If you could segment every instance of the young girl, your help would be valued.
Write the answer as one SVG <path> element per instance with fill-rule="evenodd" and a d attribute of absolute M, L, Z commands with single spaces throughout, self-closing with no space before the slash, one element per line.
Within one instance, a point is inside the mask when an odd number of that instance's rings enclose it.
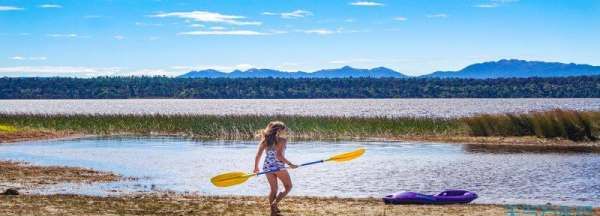
<path fill-rule="evenodd" d="M 270 186 L 269 201 L 271 209 L 271 215 L 279 215 L 278 203 L 289 193 L 292 187 L 292 182 L 287 170 L 283 169 L 286 163 L 291 168 L 297 168 L 297 166 L 286 159 L 284 153 L 286 148 L 287 140 L 280 136 L 287 131 L 287 129 L 284 123 L 279 121 L 273 121 L 268 124 L 266 128 L 262 132 L 262 139 L 259 145 L 255 159 L 254 170 L 255 174 L 259 172 L 259 161 L 264 151 L 266 151 L 266 156 L 263 165 L 263 171 L 280 170 L 278 171 L 266 174 L 267 179 Z M 278 179 L 283 183 L 285 190 L 278 194 Z"/>

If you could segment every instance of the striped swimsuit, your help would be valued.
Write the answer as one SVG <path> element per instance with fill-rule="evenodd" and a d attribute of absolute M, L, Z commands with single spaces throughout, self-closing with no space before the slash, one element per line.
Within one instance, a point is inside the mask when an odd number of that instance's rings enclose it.
<path fill-rule="evenodd" d="M 271 171 L 283 169 L 285 167 L 284 163 L 278 160 L 276 156 L 276 150 L 274 146 L 272 147 L 268 147 L 266 150 L 266 156 L 263 165 L 263 171 Z"/>

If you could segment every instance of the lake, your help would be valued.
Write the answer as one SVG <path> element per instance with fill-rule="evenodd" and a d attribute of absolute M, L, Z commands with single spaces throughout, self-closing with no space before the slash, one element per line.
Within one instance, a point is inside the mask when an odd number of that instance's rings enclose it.
<path fill-rule="evenodd" d="M 580 110 L 600 110 L 600 98 L 572 98 L 570 99 L 135 99 L 111 100 L 0 100 L 0 113 L 31 113 L 62 114 L 206 114 L 210 115 L 247 114 L 258 114 L 273 115 L 277 114 L 321 116 L 379 116 L 448 117 L 468 116 L 483 113 L 518 113 L 539 110 L 545 110 L 558 108 Z"/>
<path fill-rule="evenodd" d="M 511 153 L 475 151 L 465 145 L 455 144 L 397 142 L 320 141 L 291 141 L 286 154 L 289 159 L 297 164 L 326 158 L 334 154 L 353 150 L 359 147 L 367 147 L 367 152 L 361 158 L 345 163 L 326 163 L 299 168 L 290 172 L 295 185 L 291 195 L 354 197 L 381 197 L 397 191 L 414 191 L 426 193 L 435 193 L 447 189 L 466 189 L 478 193 L 480 197 L 475 203 L 541 204 L 584 205 L 600 206 L 600 155 L 591 153 Z M 61 193 L 74 193 L 102 195 L 156 191 L 170 191 L 208 195 L 264 195 L 269 191 L 265 177 L 252 178 L 247 183 L 229 188 L 216 188 L 210 184 L 209 179 L 216 174 L 226 171 L 251 171 L 256 147 L 256 141 L 221 141 L 215 140 L 203 141 L 172 137 L 125 137 L 86 138 L 67 140 L 31 141 L 0 146 L 0 158 L 7 160 L 21 160 L 40 165 L 63 165 L 93 168 L 97 170 L 112 171 L 126 176 L 139 177 L 138 180 L 92 185 L 59 184 L 31 192 L 44 194 Z"/>

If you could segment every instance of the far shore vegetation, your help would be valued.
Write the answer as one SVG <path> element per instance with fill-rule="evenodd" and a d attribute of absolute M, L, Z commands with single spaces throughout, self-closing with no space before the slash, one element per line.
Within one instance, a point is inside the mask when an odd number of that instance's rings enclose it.
<path fill-rule="evenodd" d="M 158 77 L 107 77 L 85 78 L 45 77 L 18 78 L 0 77 L 0 99 L 115 99 L 138 98 L 184 98 L 207 99 L 278 99 L 289 98 L 293 99 L 304 98 L 595 98 L 600 97 L 600 76 L 574 76 L 570 77 L 549 77 L 476 79 L 454 78 L 321 78 L 180 78 Z"/>
<path fill-rule="evenodd" d="M 596 141 L 600 133 L 600 111 L 551 110 L 518 114 L 477 115 L 472 117 L 452 118 L 396 117 L 354 117 L 263 115 L 226 115 L 222 116 L 208 115 L 112 115 L 88 114 L 65 115 L 27 114 L 0 114 L 0 134 L 9 134 L 21 131 L 46 131 L 100 135 L 130 134 L 143 135 L 176 135 L 196 138 L 219 139 L 250 139 L 255 138 L 259 130 L 265 126 L 269 121 L 278 120 L 285 122 L 291 129 L 288 137 L 300 139 L 323 139 L 402 138 L 435 137 L 442 142 L 444 136 L 451 140 L 460 137 L 532 137 L 569 140 L 577 142 Z"/>

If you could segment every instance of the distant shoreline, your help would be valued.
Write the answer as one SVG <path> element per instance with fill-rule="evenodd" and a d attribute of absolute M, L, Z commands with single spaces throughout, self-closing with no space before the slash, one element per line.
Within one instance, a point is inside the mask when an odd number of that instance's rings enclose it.
<path fill-rule="evenodd" d="M 251 78 L 177 78 L 154 76 L 132 77 L 99 77 L 89 78 L 43 77 L 20 78 L 0 77 L 0 86 L 4 86 L 0 94 L 0 99 L 116 99 L 139 98 L 220 99 L 296 99 L 305 98 L 309 99 L 324 98 L 600 98 L 600 75 L 592 76 L 505 78 L 482 79 L 468 78 L 371 78 L 367 77 L 331 78 L 275 78 L 271 77 Z"/>

